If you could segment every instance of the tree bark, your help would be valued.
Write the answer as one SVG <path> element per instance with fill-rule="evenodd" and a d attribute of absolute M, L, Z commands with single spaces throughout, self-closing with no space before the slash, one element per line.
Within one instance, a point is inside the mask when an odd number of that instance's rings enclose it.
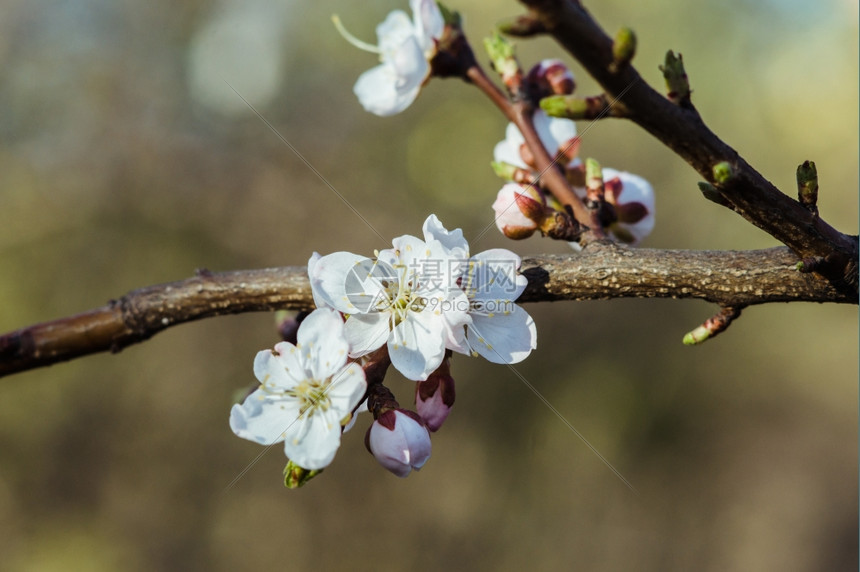
<path fill-rule="evenodd" d="M 829 282 L 811 273 L 802 273 L 795 270 L 799 259 L 786 247 L 747 251 L 701 251 L 634 249 L 601 242 L 590 245 L 579 255 L 547 255 L 524 259 L 521 271 L 528 279 L 528 286 L 518 302 L 535 302 L 620 298 L 695 298 L 709 301 L 724 307 L 739 307 L 774 302 L 810 301 L 857 304 L 857 297 L 836 288 Z M 212 273 L 203 270 L 187 280 L 141 288 L 88 312 L 28 327 L 0 336 L 0 377 L 99 352 L 117 352 L 125 347 L 145 340 L 174 325 L 219 315 L 282 309 L 305 310 L 314 307 L 306 267 L 283 267 L 269 269 Z"/>

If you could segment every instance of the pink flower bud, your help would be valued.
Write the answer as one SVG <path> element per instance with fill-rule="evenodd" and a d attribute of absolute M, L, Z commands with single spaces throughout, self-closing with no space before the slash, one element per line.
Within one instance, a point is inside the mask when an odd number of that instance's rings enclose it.
<path fill-rule="evenodd" d="M 365 445 L 381 465 L 399 477 L 407 477 L 412 469 L 419 470 L 426 463 L 431 453 L 430 434 L 421 417 L 416 413 L 401 409 L 390 409 L 381 414 L 368 430 L 365 440 Z"/>
<path fill-rule="evenodd" d="M 424 420 L 429 430 L 433 433 L 439 429 L 449 414 L 455 400 L 455 391 L 454 380 L 451 376 L 446 360 L 427 380 L 418 382 L 416 386 L 416 411 Z"/>
<path fill-rule="evenodd" d="M 534 66 L 530 71 L 527 78 L 538 90 L 540 96 L 550 95 L 554 94 L 559 95 L 571 95 L 575 89 L 576 85 L 574 77 L 572 73 L 562 61 L 557 59 L 546 59 Z"/>
<path fill-rule="evenodd" d="M 558 150 L 557 158 L 566 169 L 576 168 L 582 162 L 578 160 L 581 141 L 579 136 L 575 136 L 561 144 Z"/>
<path fill-rule="evenodd" d="M 497 195 L 497 198 L 492 207 L 495 213 L 495 222 L 500 231 L 508 237 L 514 239 L 523 239 L 531 236 L 543 221 L 546 215 L 546 206 L 541 196 L 532 188 L 525 188 L 517 184 L 510 183 L 503 186 Z"/>

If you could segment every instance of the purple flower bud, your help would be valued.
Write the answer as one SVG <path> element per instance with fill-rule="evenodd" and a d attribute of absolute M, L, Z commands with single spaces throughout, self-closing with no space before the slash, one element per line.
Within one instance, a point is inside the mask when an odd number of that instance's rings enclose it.
<path fill-rule="evenodd" d="M 454 380 L 446 366 L 447 359 L 440 368 L 429 376 L 427 380 L 418 382 L 416 386 L 416 409 L 418 413 L 424 420 L 429 430 L 433 433 L 439 429 L 449 414 L 454 403 L 455 397 L 455 391 Z"/>
<path fill-rule="evenodd" d="M 365 439 L 366 446 L 381 465 L 399 477 L 407 477 L 412 469 L 419 470 L 430 457 L 431 449 L 430 434 L 421 417 L 414 412 L 401 409 L 394 409 L 383 412 L 369 429 Z"/>

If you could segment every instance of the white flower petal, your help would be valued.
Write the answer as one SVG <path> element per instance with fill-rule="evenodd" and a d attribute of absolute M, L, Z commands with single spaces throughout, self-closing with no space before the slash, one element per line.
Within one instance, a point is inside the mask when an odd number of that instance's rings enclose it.
<path fill-rule="evenodd" d="M 312 290 L 330 306 L 341 312 L 349 314 L 361 311 L 351 300 L 361 301 L 354 297 L 361 297 L 362 293 L 358 287 L 365 283 L 359 279 L 366 274 L 372 266 L 372 262 L 366 257 L 346 252 L 338 252 L 322 257 L 316 261 L 310 279 Z M 371 299 L 378 293 L 372 291 L 363 293 Z M 351 279 L 347 279 L 351 272 L 356 273 Z"/>
<path fill-rule="evenodd" d="M 258 389 L 249 395 L 242 404 L 236 404 L 232 407 L 230 417 L 230 427 L 237 436 L 267 446 L 280 441 L 284 439 L 284 433 L 287 429 L 298 417 L 298 405 L 288 401 L 267 399 L 269 393 L 262 389 Z"/>
<path fill-rule="evenodd" d="M 400 324 L 396 325 L 388 344 L 389 354 L 393 366 L 407 378 L 415 381 L 424 380 L 440 365 L 444 357 L 445 349 L 445 332 L 444 317 L 426 311 L 421 313 L 409 312 Z"/>
<path fill-rule="evenodd" d="M 429 62 L 425 59 L 417 40 L 413 37 L 409 37 L 403 41 L 385 62 L 393 67 L 397 77 L 395 86 L 398 93 L 404 93 L 420 87 L 430 71 Z"/>
<path fill-rule="evenodd" d="M 534 115 L 534 125 L 540 139 L 551 157 L 555 156 L 561 146 L 577 135 L 577 130 L 573 120 L 548 116 L 543 110 L 537 110 Z"/>
<path fill-rule="evenodd" d="M 285 342 L 277 343 L 274 350 L 263 350 L 257 353 L 254 363 L 254 372 L 256 377 L 261 384 L 271 389 L 290 389 L 302 381 L 306 374 L 304 364 L 300 358 L 300 354 L 292 344 Z"/>
<path fill-rule="evenodd" d="M 333 459 L 340 444 L 341 431 L 340 420 L 329 414 L 323 414 L 318 412 L 308 419 L 304 419 L 292 425 L 287 429 L 284 443 L 286 455 L 296 464 L 306 469 L 321 469 L 329 465 Z"/>
<path fill-rule="evenodd" d="M 446 330 L 445 345 L 447 349 L 466 355 L 470 355 L 471 351 L 466 339 L 466 328 L 462 325 L 451 325 L 446 321 Z M 471 323 L 471 317 L 468 322 Z"/>
<path fill-rule="evenodd" d="M 423 226 L 423 230 L 425 241 L 429 242 L 435 240 L 439 241 L 451 256 L 462 258 L 469 258 L 469 246 L 460 228 L 449 231 L 444 227 L 435 214 L 431 214 L 425 221 Z"/>
<path fill-rule="evenodd" d="M 528 167 L 524 161 L 523 161 L 519 152 L 519 146 L 515 147 L 510 141 L 506 139 L 496 144 L 494 148 L 494 161 L 502 163 L 506 163 L 526 170 Z"/>
<path fill-rule="evenodd" d="M 396 50 L 406 39 L 414 37 L 415 33 L 413 22 L 406 13 L 401 10 L 394 10 L 388 14 L 385 20 L 377 26 L 376 32 L 379 42 L 379 47 L 382 52 L 384 59 L 387 54 Z"/>
<path fill-rule="evenodd" d="M 440 38 L 444 30 L 444 18 L 437 4 L 436 0 L 410 0 L 410 4 L 414 17 L 416 34 L 423 49 L 429 58 L 435 51 L 435 44 L 434 40 Z"/>
<path fill-rule="evenodd" d="M 518 128 L 513 122 L 512 122 L 507 125 L 505 135 L 505 139 L 513 149 L 517 150 L 517 154 L 520 147 L 525 141 L 525 140 Z"/>
<path fill-rule="evenodd" d="M 518 273 L 522 258 L 507 249 L 491 249 L 477 254 L 471 258 L 468 270 L 465 274 L 462 283 L 470 300 L 486 303 L 510 301 L 516 300 L 522 293 L 528 283 L 526 277 Z"/>
<path fill-rule="evenodd" d="M 373 312 L 366 314 L 355 314 L 350 316 L 346 322 L 344 330 L 346 338 L 350 344 L 350 357 L 360 357 L 377 349 L 386 343 L 390 334 L 390 314 L 382 312 Z"/>
<path fill-rule="evenodd" d="M 350 363 L 332 376 L 330 383 L 326 390 L 326 396 L 330 402 L 330 407 L 339 419 L 345 418 L 356 406 L 363 397 L 367 387 L 364 371 L 357 363 Z"/>
<path fill-rule="evenodd" d="M 394 266 L 402 265 L 406 272 L 405 275 L 407 279 L 426 270 L 426 266 L 423 262 L 430 256 L 431 252 L 428 248 L 426 243 L 419 238 L 409 235 L 404 235 L 393 239 L 392 242 L 398 261 Z"/>
<path fill-rule="evenodd" d="M 314 275 L 314 269 L 318 260 L 323 257 L 317 252 L 313 252 L 308 261 L 307 270 L 309 278 Z M 316 308 L 321 308 L 328 307 L 328 304 L 316 289 L 312 288 L 312 295 Z"/>
<path fill-rule="evenodd" d="M 496 313 L 492 315 L 472 314 L 473 323 L 468 329 L 467 338 L 473 349 L 490 362 L 504 364 L 510 364 L 517 363 L 525 359 L 536 346 L 536 328 L 533 320 L 527 312 L 517 305 L 511 305 L 510 313 Z"/>
<path fill-rule="evenodd" d="M 298 331 L 297 339 L 306 367 L 310 369 L 313 379 L 321 380 L 329 378 L 342 368 L 346 362 L 349 349 L 348 343 L 344 336 L 344 323 L 339 313 L 332 309 L 317 309 L 304 319 Z"/>
<path fill-rule="evenodd" d="M 353 90 L 365 110 L 379 116 L 390 116 L 405 110 L 416 98 L 420 90 L 420 84 L 407 91 L 398 91 L 397 86 L 398 78 L 393 67 L 386 64 L 382 64 L 363 73 L 356 82 Z"/>
<path fill-rule="evenodd" d="M 465 326 L 470 325 L 472 321 L 468 311 L 470 304 L 469 300 L 464 292 L 459 291 L 450 293 L 448 297 L 441 301 L 437 302 L 443 310 L 442 315 L 444 319 L 445 343 L 446 348 L 468 355 L 471 353 L 465 336 Z"/>

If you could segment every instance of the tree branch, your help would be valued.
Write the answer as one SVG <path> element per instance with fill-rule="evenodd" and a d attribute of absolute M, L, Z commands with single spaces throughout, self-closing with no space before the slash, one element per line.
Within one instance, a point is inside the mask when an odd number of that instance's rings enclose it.
<path fill-rule="evenodd" d="M 545 30 L 579 61 L 612 98 L 621 96 L 627 117 L 646 130 L 690 164 L 701 176 L 714 185 L 736 212 L 789 247 L 802 258 L 815 258 L 827 262 L 818 271 L 849 296 L 856 296 L 858 287 L 858 238 L 839 232 L 805 208 L 797 201 L 777 189 L 707 127 L 693 106 L 677 105 L 650 87 L 632 65 L 614 66 L 613 42 L 577 0 L 520 0 L 531 10 L 527 19 L 539 22 L 534 27 Z M 723 161 L 732 166 L 732 176 L 722 183 L 716 180 L 713 167 Z"/>
<path fill-rule="evenodd" d="M 540 302 L 562 300 L 590 300 L 626 297 L 641 298 L 695 298 L 710 301 L 724 307 L 739 307 L 774 302 L 808 301 L 857 304 L 857 296 L 848 294 L 813 274 L 797 271 L 797 256 L 785 247 L 748 251 L 700 251 L 632 249 L 604 242 L 590 244 L 580 255 L 548 255 L 524 259 L 522 270 L 529 283 L 519 302 Z M 201 271 L 191 279 L 134 290 L 105 306 L 81 314 L 28 327 L 0 336 L 0 377 L 103 351 L 117 352 L 127 346 L 140 342 L 169 327 L 182 323 L 220 315 L 281 309 L 306 310 L 314 306 L 305 266 L 216 273 Z"/>

